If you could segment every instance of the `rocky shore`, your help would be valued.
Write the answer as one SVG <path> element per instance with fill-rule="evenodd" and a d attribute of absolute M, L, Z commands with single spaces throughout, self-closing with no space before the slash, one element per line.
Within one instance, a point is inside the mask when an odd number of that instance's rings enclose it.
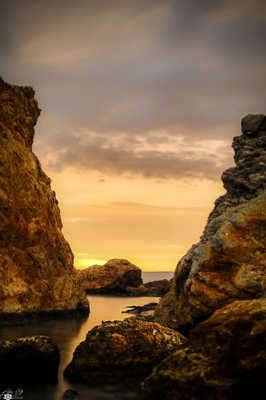
<path fill-rule="evenodd" d="M 170 289 L 162 298 L 155 310 L 154 322 L 144 322 L 134 318 L 121 322 L 104 323 L 88 333 L 86 340 L 77 347 L 71 362 L 64 372 L 67 377 L 94 385 L 96 375 L 97 379 L 109 372 L 115 381 L 126 380 L 138 368 L 137 382 L 141 383 L 139 397 L 146 400 L 217 400 L 250 399 L 257 389 L 255 399 L 264 399 L 266 395 L 266 386 L 264 378 L 266 371 L 266 305 L 265 301 L 266 287 L 266 261 L 265 257 L 266 237 L 266 117 L 261 115 L 248 115 L 242 121 L 243 134 L 233 140 L 236 166 L 224 172 L 222 177 L 227 193 L 216 201 L 214 209 L 209 216 L 207 224 L 199 243 L 193 246 L 177 265 L 175 276 Z M 164 343 L 164 339 L 171 344 L 171 352 L 158 364 L 158 343 Z M 131 331 L 140 338 L 140 348 L 130 343 Z M 182 333 L 187 337 L 179 336 L 182 343 L 177 343 L 174 338 Z M 102 355 L 103 347 L 108 353 L 107 359 Z M 159 331 L 160 341 L 154 339 Z M 141 368 L 149 363 L 149 368 Z M 155 365 L 152 372 L 147 371 Z"/>
<path fill-rule="evenodd" d="M 151 304 L 142 309 L 131 307 L 131 311 L 138 314 L 155 311 L 153 315 L 144 315 L 142 319 L 132 317 L 122 321 L 105 321 L 88 332 L 85 340 L 77 346 L 72 360 L 64 371 L 66 379 L 91 386 L 116 385 L 112 388 L 131 387 L 144 400 L 232 400 L 265 399 L 266 395 L 266 269 L 266 115 L 248 115 L 241 120 L 242 134 L 233 140 L 234 158 L 236 166 L 225 171 L 222 176 L 226 194 L 217 199 L 201 238 L 178 263 L 173 280 L 143 284 L 140 269 L 126 260 L 112 259 L 103 266 L 94 266 L 78 272 L 73 268 L 73 254 L 62 233 L 62 223 L 55 193 L 51 190 L 50 181 L 32 150 L 34 130 L 40 111 L 32 88 L 9 85 L 0 79 L 0 316 L 2 325 L 33 318 L 85 314 L 90 313 L 86 293 L 163 296 L 158 305 Z M 47 336 L 35 336 L 0 342 L 0 364 L 4 366 L 1 378 L 7 383 L 18 376 L 19 381 L 56 382 L 60 357 L 57 345 Z M 78 393 L 68 389 L 63 398 L 78 398 Z"/>

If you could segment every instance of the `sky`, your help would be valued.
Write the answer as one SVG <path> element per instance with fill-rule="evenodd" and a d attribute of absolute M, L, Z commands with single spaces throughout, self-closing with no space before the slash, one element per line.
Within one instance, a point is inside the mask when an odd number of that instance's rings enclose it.
<path fill-rule="evenodd" d="M 96 263 L 101 264 L 112 258 L 125 258 L 146 270 L 174 270 L 177 262 L 199 238 L 215 199 L 224 192 L 220 178 L 222 171 L 233 165 L 232 138 L 240 133 L 240 120 L 246 113 L 265 113 L 266 97 L 266 4 L 265 0 L 230 0 L 224 1 L 158 0 L 90 0 L 1 0 L 0 5 L 0 39 L 1 63 L 0 74 L 8 83 L 33 86 L 42 112 L 37 125 L 33 149 L 40 159 L 43 168 L 50 177 L 60 205 L 64 234 L 71 246 L 75 256 L 75 265 L 80 269 Z"/>

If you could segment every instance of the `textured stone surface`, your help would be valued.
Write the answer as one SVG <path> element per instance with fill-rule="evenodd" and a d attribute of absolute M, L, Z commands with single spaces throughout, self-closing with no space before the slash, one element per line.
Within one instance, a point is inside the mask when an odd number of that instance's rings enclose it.
<path fill-rule="evenodd" d="M 206 227 L 199 243 L 193 246 L 185 256 L 181 259 L 176 268 L 173 288 L 162 299 L 155 311 L 155 320 L 170 327 L 186 332 L 197 323 L 205 319 L 217 309 L 237 299 L 251 299 L 266 295 L 266 263 L 265 256 L 266 240 L 265 236 L 266 222 L 266 131 L 255 131 L 252 137 L 245 135 L 234 138 L 233 145 L 235 156 L 236 167 L 229 169 L 223 173 L 222 178 L 227 193 L 216 201 L 215 206 L 208 219 Z"/>
<path fill-rule="evenodd" d="M 119 382 L 124 379 L 132 379 L 137 377 L 141 380 L 150 373 L 153 367 L 157 364 L 173 350 L 177 345 L 187 340 L 179 333 L 156 323 L 139 321 L 130 318 L 123 321 L 105 322 L 89 331 L 85 341 L 80 344 L 75 350 L 72 361 L 65 370 L 65 376 L 72 381 L 82 381 L 92 385 L 106 381 Z"/>
<path fill-rule="evenodd" d="M 230 400 L 255 398 L 259 400 L 265 399 L 266 393 L 265 375 L 266 371 L 266 298 L 254 300 L 243 301 L 236 301 L 218 310 L 208 319 L 192 330 L 189 341 L 173 352 L 155 368 L 152 373 L 142 384 L 143 398 L 147 400 Z"/>
<path fill-rule="evenodd" d="M 39 161 L 32 151 L 32 145 L 34 134 L 34 126 L 40 113 L 32 88 L 7 85 L 0 78 L 0 254 L 1 258 L 0 269 L 0 315 L 5 316 L 16 316 L 34 312 L 81 310 L 88 311 L 88 302 L 84 293 L 77 284 L 73 263 L 73 256 L 71 250 L 62 233 L 62 224 L 57 200 L 50 186 L 50 180 L 43 171 Z"/>
<path fill-rule="evenodd" d="M 51 338 L 44 336 L 35 336 L 33 337 L 26 337 L 11 341 L 0 341 L 0 365 L 2 366 L 1 371 L 1 384 L 17 384 L 38 382 L 42 382 L 46 383 L 51 382 L 56 382 L 57 378 L 60 356 L 58 348 Z"/>
<path fill-rule="evenodd" d="M 119 259 L 113 259 L 102 265 L 94 265 L 85 269 L 77 271 L 78 281 L 80 286 L 89 293 L 105 294 L 118 293 L 125 294 L 128 286 L 133 287 L 137 287 L 142 284 L 141 269 L 131 263 L 127 260 Z"/>

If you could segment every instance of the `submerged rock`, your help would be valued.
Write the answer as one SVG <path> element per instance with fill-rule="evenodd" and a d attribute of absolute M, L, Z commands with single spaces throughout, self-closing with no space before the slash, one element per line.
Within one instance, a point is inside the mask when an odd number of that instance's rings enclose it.
<path fill-rule="evenodd" d="M 234 138 L 233 145 L 235 156 L 236 167 L 229 169 L 223 173 L 222 178 L 227 193 L 216 201 L 214 209 L 209 216 L 207 225 L 199 243 L 193 246 L 185 256 L 181 259 L 176 268 L 173 287 L 162 299 L 155 311 L 154 320 L 167 326 L 187 332 L 199 322 L 207 318 L 216 310 L 238 299 L 251 299 L 266 296 L 266 262 L 265 258 L 266 238 L 266 133 L 265 116 L 247 116 L 242 121 L 242 128 L 246 133 L 246 128 L 253 131 L 252 137 L 247 134 Z"/>
<path fill-rule="evenodd" d="M 72 252 L 62 233 L 62 224 L 57 199 L 51 188 L 49 177 L 43 172 L 39 160 L 32 151 L 32 145 L 34 137 L 34 127 L 40 114 L 40 110 L 34 96 L 34 90 L 29 87 L 11 86 L 0 79 L 0 254 L 1 258 L 0 271 L 0 314 L 4 323 L 4 316 L 9 318 L 45 312 L 88 312 L 89 306 L 85 293 L 77 285 Z"/>
<path fill-rule="evenodd" d="M 128 287 L 137 287 L 142 284 L 141 269 L 128 261 L 123 259 L 112 259 L 103 265 L 95 265 L 79 271 L 77 273 L 79 285 L 88 293 L 103 294 L 125 294 Z"/>
<path fill-rule="evenodd" d="M 57 381 L 57 377 L 60 358 L 59 351 L 57 345 L 53 342 L 51 338 L 44 336 L 36 336 L 32 337 L 25 337 L 17 339 L 13 341 L 0 341 L 0 365 L 2 366 L 1 371 L 1 384 L 18 384 L 38 382 L 49 383 Z"/>
<path fill-rule="evenodd" d="M 154 312 L 155 308 L 157 305 L 157 303 L 153 302 L 151 303 L 146 304 L 143 306 L 127 306 L 126 309 L 121 313 L 126 313 L 135 315 L 137 319 L 150 322 L 153 320 Z"/>
<path fill-rule="evenodd" d="M 102 385 L 107 382 L 116 383 L 121 383 L 132 382 L 135 384 L 149 374 L 154 366 L 169 354 L 177 345 L 186 341 L 186 338 L 177 332 L 155 323 L 139 321 L 135 319 L 127 319 L 123 321 L 105 322 L 89 331 L 85 341 L 78 346 L 75 351 L 71 362 L 64 371 L 65 376 L 72 381 L 79 381 L 84 382 L 91 386 Z"/>
<path fill-rule="evenodd" d="M 265 373 L 266 369 L 266 297 L 261 299 L 236 301 L 218 310 L 209 318 L 191 331 L 190 340 L 173 352 L 155 368 L 152 373 L 142 384 L 143 400 L 231 400 L 240 399 L 247 400 L 251 398 L 264 399 L 266 395 Z"/>
<path fill-rule="evenodd" d="M 160 297 L 164 295 L 169 291 L 171 284 L 171 280 L 163 279 L 161 280 L 160 280 L 148 282 L 137 287 L 127 287 L 126 290 L 127 295 L 132 296 L 145 296 Z"/>

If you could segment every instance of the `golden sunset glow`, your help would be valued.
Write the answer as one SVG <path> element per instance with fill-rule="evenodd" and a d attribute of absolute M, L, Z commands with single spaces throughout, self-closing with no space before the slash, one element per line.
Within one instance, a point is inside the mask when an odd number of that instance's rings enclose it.
<path fill-rule="evenodd" d="M 70 243 L 75 256 L 75 267 L 82 268 L 95 264 L 102 264 L 112 258 L 123 258 L 128 259 L 145 270 L 174 270 L 177 262 L 186 252 L 190 246 L 198 240 L 214 201 L 223 191 L 221 183 L 206 180 L 187 182 L 177 182 L 173 180 L 165 180 L 161 181 L 147 180 L 140 177 L 109 177 L 99 179 L 99 174 L 72 170 L 67 170 L 60 173 L 49 172 L 59 201 L 64 225 L 63 230 L 65 237 Z"/>
<path fill-rule="evenodd" d="M 233 137 L 240 134 L 240 120 L 246 113 L 264 113 L 265 95 L 265 31 L 266 21 L 265 4 L 261 1 L 217 2 L 158 1 L 63 1 L 46 2 L 26 0 L 26 4 L 16 0 L 3 3 L 2 14 L 5 22 L 2 26 L 1 71 L 3 79 L 9 82 L 33 87 L 42 112 L 36 126 L 33 149 L 52 182 L 60 206 L 64 233 L 75 255 L 75 264 L 79 269 L 95 263 L 101 264 L 112 258 L 125 258 L 146 270 L 174 270 L 176 263 L 199 238 L 214 201 L 223 191 L 220 179 L 221 173 L 233 164 L 231 143 Z"/>

